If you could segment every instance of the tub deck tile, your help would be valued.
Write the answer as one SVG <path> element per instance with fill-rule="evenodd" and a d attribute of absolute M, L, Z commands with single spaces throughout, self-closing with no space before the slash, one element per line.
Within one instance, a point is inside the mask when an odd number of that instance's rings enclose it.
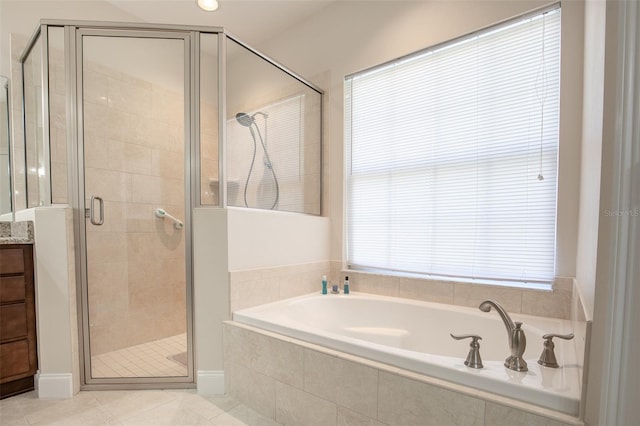
<path fill-rule="evenodd" d="M 251 360 L 250 337 L 252 333 L 248 332 L 246 329 L 230 325 L 229 323 L 223 323 L 224 342 L 223 349 L 225 362 L 229 362 L 248 368 L 251 366 Z"/>
<path fill-rule="evenodd" d="M 516 409 L 489 402 L 487 402 L 485 408 L 485 424 L 495 426 L 568 426 L 567 424 L 530 413 L 526 413 Z"/>
<path fill-rule="evenodd" d="M 338 405 L 337 410 L 337 426 L 387 426 L 386 424 L 379 421 L 375 419 L 368 417 L 344 407 Z"/>
<path fill-rule="evenodd" d="M 313 350 L 305 349 L 304 354 L 304 390 L 374 419 L 377 414 L 377 403 L 378 371 L 374 368 L 321 353 Z"/>
<path fill-rule="evenodd" d="M 289 385 L 280 382 L 276 382 L 276 422 L 286 425 L 325 426 L 336 425 L 337 419 L 337 408 L 336 404 L 310 394 Z"/>
<path fill-rule="evenodd" d="M 494 425 L 497 417 L 508 419 L 513 416 L 525 418 L 523 426 L 558 425 L 585 426 L 578 418 L 528 403 L 402 369 L 249 326 L 233 322 L 225 322 L 225 346 L 235 342 L 229 335 L 232 330 L 239 331 L 235 337 L 244 341 L 235 343 L 252 353 L 248 367 L 239 368 L 225 356 L 225 369 L 228 373 L 229 389 L 232 395 L 247 405 L 282 423 L 306 425 L 305 419 L 316 409 L 329 410 L 316 416 L 319 420 L 335 415 L 328 423 L 321 423 L 311 419 L 309 424 L 347 424 L 376 426 L 385 425 Z M 273 375 L 283 374 L 278 370 L 288 368 L 288 363 L 276 361 L 282 356 L 277 349 L 294 345 L 302 351 L 303 366 L 300 374 L 303 378 L 302 386 L 298 387 L 252 369 L 262 363 L 255 363 L 255 351 L 264 351 L 261 355 L 273 357 L 271 361 L 263 361 L 274 370 L 262 369 Z M 260 346 L 255 343 L 261 340 L 256 335 L 275 341 Z M 371 370 L 377 372 L 377 382 L 369 382 Z M 305 404 L 318 404 L 314 409 L 306 413 Z M 369 392 L 376 393 L 378 399 L 372 402 Z M 234 353 L 236 349 L 225 348 L 225 354 Z M 260 408 L 266 400 L 266 411 Z"/>
<path fill-rule="evenodd" d="M 255 371 L 301 389 L 303 388 L 303 349 L 295 344 L 268 336 L 254 333 L 249 333 L 252 339 L 251 356 L 251 369 Z"/>
<path fill-rule="evenodd" d="M 271 419 L 275 419 L 275 409 L 276 405 L 275 396 L 275 380 L 272 378 L 259 373 L 247 368 L 231 363 L 224 365 L 229 374 L 229 378 L 228 383 L 229 387 L 228 392 L 230 396 L 241 401 L 246 405 L 267 417 Z"/>
<path fill-rule="evenodd" d="M 381 372 L 379 377 L 378 420 L 392 425 L 455 426 L 484 426 L 484 401 L 395 375 Z"/>

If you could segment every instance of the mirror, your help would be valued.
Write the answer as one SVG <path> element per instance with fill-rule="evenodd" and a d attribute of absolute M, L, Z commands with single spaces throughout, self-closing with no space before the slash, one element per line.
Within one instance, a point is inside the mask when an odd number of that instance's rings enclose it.
<path fill-rule="evenodd" d="M 0 75 L 0 221 L 12 221 L 13 217 L 12 212 L 12 196 L 11 173 L 11 155 L 9 111 L 10 106 L 9 97 L 9 79 Z"/>

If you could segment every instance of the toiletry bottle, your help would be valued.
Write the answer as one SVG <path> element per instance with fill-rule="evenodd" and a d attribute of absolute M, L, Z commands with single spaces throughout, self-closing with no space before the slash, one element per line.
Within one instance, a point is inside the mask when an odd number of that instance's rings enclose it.
<path fill-rule="evenodd" d="M 325 295 L 327 294 L 327 279 L 326 275 L 323 275 L 322 278 L 322 294 Z"/>
<path fill-rule="evenodd" d="M 347 276 L 345 276 L 345 279 L 343 287 L 343 294 L 349 294 L 350 290 L 349 281 L 349 277 Z"/>

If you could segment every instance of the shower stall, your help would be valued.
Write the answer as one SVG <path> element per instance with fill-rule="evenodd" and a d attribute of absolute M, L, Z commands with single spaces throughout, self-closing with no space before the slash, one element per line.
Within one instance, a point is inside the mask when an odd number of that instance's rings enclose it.
<path fill-rule="evenodd" d="M 158 384 L 180 386 L 194 382 L 192 272 L 192 211 L 197 208 L 245 208 L 274 210 L 321 215 L 322 90 L 228 34 L 223 28 L 43 20 L 22 54 L 24 146 L 22 150 L 25 176 L 16 176 L 26 189 L 15 195 L 16 206 L 33 207 L 67 203 L 73 209 L 82 384 L 89 385 L 128 384 L 139 386 Z"/>

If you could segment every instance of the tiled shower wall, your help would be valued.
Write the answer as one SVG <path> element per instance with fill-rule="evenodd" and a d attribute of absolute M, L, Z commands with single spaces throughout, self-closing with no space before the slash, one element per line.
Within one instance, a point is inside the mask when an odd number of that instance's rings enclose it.
<path fill-rule="evenodd" d="M 22 94 L 20 89 L 23 83 L 22 78 L 21 65 L 19 59 L 27 43 L 27 38 L 23 36 L 12 33 L 10 37 L 11 62 L 10 95 L 11 118 L 12 122 L 11 131 L 12 159 L 12 174 L 15 206 L 14 204 L 14 211 L 23 210 L 27 208 L 26 203 L 26 182 L 25 157 L 26 153 L 24 141 L 24 128 L 20 125 L 15 125 L 22 120 Z"/>
<path fill-rule="evenodd" d="M 46 204 L 47 195 L 44 191 L 43 185 L 45 176 L 43 152 L 44 142 L 44 122 L 42 112 L 43 103 L 42 90 L 42 40 L 37 40 L 23 64 L 24 94 L 24 129 L 26 142 L 24 149 L 26 165 L 27 208 L 35 207 Z"/>
<path fill-rule="evenodd" d="M 53 39 L 50 39 L 49 60 L 49 97 L 50 125 L 50 149 L 51 171 L 51 189 L 52 203 L 57 204 L 68 204 L 68 195 L 67 178 L 68 174 L 67 157 L 67 129 L 65 99 L 65 81 L 64 50 L 52 47 Z"/>
<path fill-rule="evenodd" d="M 88 63 L 85 74 L 85 164 L 86 186 L 93 190 L 85 196 L 98 195 L 105 199 L 105 225 L 89 226 L 87 232 L 90 327 L 92 351 L 94 355 L 186 332 L 185 252 L 184 231 L 175 229 L 170 221 L 157 219 L 153 213 L 159 206 L 178 218 L 184 218 L 184 121 L 183 95 L 95 63 Z"/>
<path fill-rule="evenodd" d="M 91 227 L 87 234 L 91 286 L 90 299 L 92 351 L 97 354 L 181 333 L 186 330 L 186 311 L 184 249 L 184 233 L 153 217 L 154 208 L 161 207 L 178 217 L 184 218 L 184 128 L 183 95 L 95 63 L 89 63 L 87 77 L 89 84 L 85 86 L 86 112 L 90 117 L 85 123 L 85 159 L 87 183 L 97 189 L 96 194 L 105 198 L 105 224 L 101 227 Z M 53 203 L 64 204 L 68 202 L 67 185 L 67 147 L 64 56 L 62 50 L 52 47 L 49 51 L 51 189 Z M 12 80 L 12 117 L 15 122 L 22 116 L 20 89 L 22 84 L 19 57 L 27 43 L 27 38 L 11 34 Z M 13 125 L 14 177 L 24 177 L 24 147 L 22 126 Z M 25 178 L 15 180 L 16 210 L 26 209 Z"/>
<path fill-rule="evenodd" d="M 200 118 L 201 124 L 200 130 L 201 162 L 201 187 L 200 202 L 204 205 L 219 205 L 219 193 L 218 186 L 219 176 L 218 165 L 218 106 L 203 102 L 202 101 Z"/>
<path fill-rule="evenodd" d="M 10 99 L 3 100 L 0 101 L 0 142 L 0 165 L 1 176 L 0 187 L 0 215 L 6 212 L 11 212 L 11 198 L 10 180 L 8 179 L 7 170 L 9 170 L 9 145 L 6 141 L 7 139 L 5 135 L 8 135 L 10 131 L 6 117 L 7 117 L 10 109 Z M 4 89 L 3 85 L 0 85 L 0 89 L 4 94 Z"/>

